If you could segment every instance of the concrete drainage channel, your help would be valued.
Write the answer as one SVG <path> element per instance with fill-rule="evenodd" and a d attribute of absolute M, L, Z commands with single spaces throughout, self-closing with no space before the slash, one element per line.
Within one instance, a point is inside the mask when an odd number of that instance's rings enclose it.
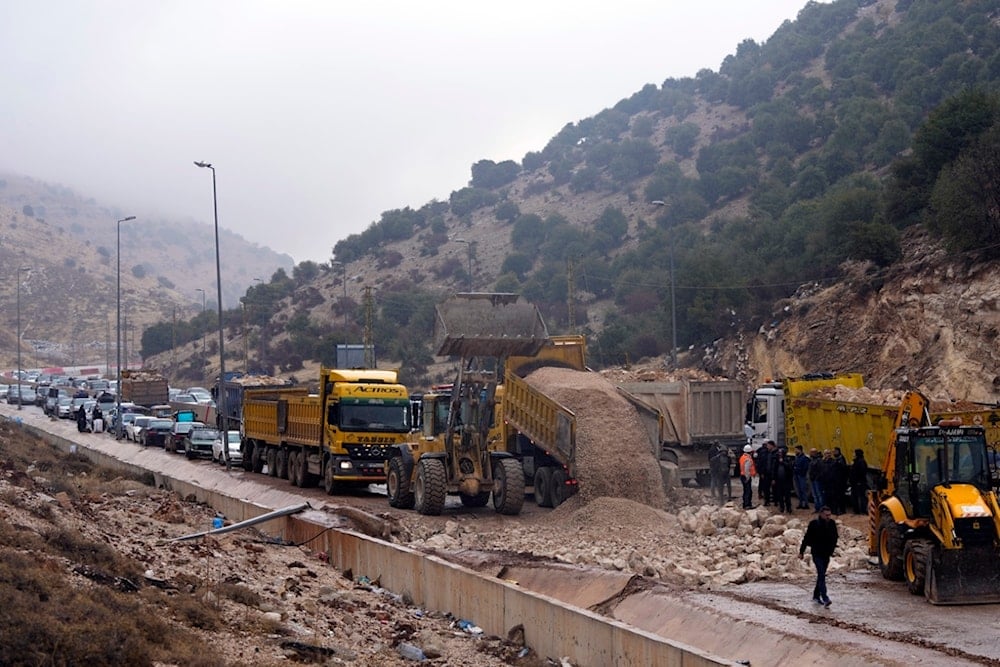
<path fill-rule="evenodd" d="M 331 515 L 311 509 L 300 513 L 273 519 L 258 526 L 264 532 L 297 543 L 309 541 L 315 550 L 327 552 L 331 566 L 379 581 L 383 588 L 408 597 L 418 606 L 472 619 L 489 634 L 504 636 L 516 625 L 523 625 L 526 641 L 539 655 L 564 657 L 578 665 L 674 665 L 685 667 L 740 664 L 585 609 L 592 606 L 613 615 L 631 596 L 628 591 L 632 577 L 622 573 L 557 567 L 501 567 L 493 577 L 436 557 L 336 527 Z M 207 504 L 233 521 L 242 521 L 303 502 L 301 497 L 246 480 L 236 481 L 223 471 L 195 465 L 182 458 L 164 458 L 157 450 L 127 447 L 107 437 L 89 435 L 83 443 L 47 429 L 51 424 L 25 416 L 22 427 L 66 452 L 74 451 L 103 466 L 142 476 L 151 474 L 157 486 Z M 663 605 L 648 597 L 636 618 L 663 618 Z M 670 617 L 685 614 L 675 603 L 668 603 Z"/>

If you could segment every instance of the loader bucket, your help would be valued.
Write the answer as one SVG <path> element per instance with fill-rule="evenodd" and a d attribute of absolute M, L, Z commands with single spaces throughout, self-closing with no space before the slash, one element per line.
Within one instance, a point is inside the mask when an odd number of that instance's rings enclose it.
<path fill-rule="evenodd" d="M 951 549 L 936 548 L 926 573 L 925 594 L 928 601 L 937 605 L 1000 603 L 1000 552 L 991 545 Z"/>
<path fill-rule="evenodd" d="M 439 356 L 457 355 L 465 358 L 478 356 L 503 357 L 514 355 L 532 356 L 538 353 L 548 338 L 547 330 L 539 312 L 534 305 L 519 300 L 519 295 L 506 293 L 462 293 L 449 298 L 436 308 L 436 325 L 435 338 Z"/>

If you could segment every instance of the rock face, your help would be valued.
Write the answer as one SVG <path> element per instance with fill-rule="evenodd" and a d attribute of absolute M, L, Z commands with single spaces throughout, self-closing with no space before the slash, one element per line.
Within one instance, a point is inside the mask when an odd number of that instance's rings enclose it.
<path fill-rule="evenodd" d="M 705 358 L 710 370 L 755 384 L 764 378 L 795 376 L 810 372 L 861 372 L 870 387 L 905 390 L 915 388 L 935 400 L 960 399 L 993 403 L 1000 399 L 1000 347 L 996 346 L 1000 327 L 1000 270 L 995 262 L 980 261 L 973 257 L 948 258 L 938 244 L 929 240 L 923 232 L 909 233 L 903 242 L 904 260 L 885 270 L 861 262 L 847 267 L 847 274 L 832 286 L 809 285 L 776 306 L 773 320 L 755 332 L 725 339 Z"/>

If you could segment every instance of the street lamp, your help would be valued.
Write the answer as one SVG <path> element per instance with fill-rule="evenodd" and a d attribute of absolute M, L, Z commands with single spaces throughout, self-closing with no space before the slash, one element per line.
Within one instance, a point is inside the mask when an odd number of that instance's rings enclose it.
<path fill-rule="evenodd" d="M 675 281 L 674 258 L 674 242 L 671 238 L 669 245 L 669 263 L 670 285 L 671 317 L 672 338 L 671 357 L 671 362 L 675 368 L 677 364 L 677 344 L 676 321 L 675 298 Z M 664 207 L 666 202 L 659 200 L 655 200 L 650 203 L 658 207 Z"/>
<path fill-rule="evenodd" d="M 203 303 L 202 314 L 204 314 L 206 309 L 206 293 L 204 289 L 200 288 L 195 288 L 195 291 L 201 292 L 203 299 Z M 206 356 L 206 336 L 203 330 L 203 355 L 203 363 Z"/>
<path fill-rule="evenodd" d="M 121 255 L 120 242 L 120 230 L 122 222 L 135 220 L 137 216 L 129 216 L 122 219 L 117 220 L 117 247 L 116 251 L 117 261 L 116 312 L 116 362 L 117 366 L 116 377 L 116 424 L 115 429 L 116 439 L 120 440 L 122 436 L 121 401 L 122 395 L 122 363 L 121 346 L 122 342 L 121 303 L 120 259 Z"/>
<path fill-rule="evenodd" d="M 476 241 L 470 241 L 459 238 L 455 238 L 451 240 L 459 243 L 463 243 L 467 245 L 468 259 L 468 291 L 472 293 L 473 285 L 473 275 L 472 271 L 473 251 L 473 247 Z"/>
<path fill-rule="evenodd" d="M 227 470 L 231 470 L 231 463 L 228 444 L 228 418 L 226 410 L 226 399 L 224 390 L 225 371 L 224 346 L 223 309 L 221 277 L 221 273 L 216 178 L 215 168 L 209 163 L 198 161 L 194 161 L 195 165 L 200 168 L 209 168 L 212 172 L 214 221 L 217 283 L 220 369 L 217 390 L 217 421 L 220 421 L 220 428 L 223 445 L 224 458 Z"/>
<path fill-rule="evenodd" d="M 22 382 L 21 341 L 20 306 L 20 287 L 21 281 L 20 276 L 22 272 L 29 272 L 32 267 L 18 267 L 16 271 L 16 290 L 17 294 L 16 298 L 17 324 L 17 362 L 18 370 L 17 374 L 18 382 L 17 386 L 18 396 L 17 410 L 22 410 L 22 391 L 23 387 Z"/>

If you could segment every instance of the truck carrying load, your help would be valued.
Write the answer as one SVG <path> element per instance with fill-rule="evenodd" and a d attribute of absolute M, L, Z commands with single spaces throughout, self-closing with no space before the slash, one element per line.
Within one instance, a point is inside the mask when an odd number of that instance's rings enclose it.
<path fill-rule="evenodd" d="M 224 401 L 227 414 L 222 417 L 225 421 L 224 428 L 228 430 L 241 430 L 242 416 L 241 412 L 244 391 L 251 388 L 262 388 L 291 387 L 292 383 L 286 379 L 260 374 L 246 374 L 236 372 L 228 373 L 221 390 L 224 394 Z M 217 386 L 216 391 L 217 395 L 219 390 Z"/>
<path fill-rule="evenodd" d="M 242 389 L 241 410 L 242 428 L 241 449 L 244 470 L 261 473 L 266 465 L 269 475 L 288 479 L 296 486 L 309 486 L 321 479 L 328 494 L 343 488 L 385 482 L 384 464 L 387 449 L 405 440 L 409 431 L 409 398 L 405 387 L 398 383 L 396 371 L 368 369 L 341 370 L 321 368 L 318 393 L 310 393 L 309 387 L 271 386 Z"/>
<path fill-rule="evenodd" d="M 121 374 L 121 391 L 122 401 L 134 403 L 148 408 L 157 405 L 169 403 L 169 389 L 167 379 L 157 369 L 122 369 Z"/>

